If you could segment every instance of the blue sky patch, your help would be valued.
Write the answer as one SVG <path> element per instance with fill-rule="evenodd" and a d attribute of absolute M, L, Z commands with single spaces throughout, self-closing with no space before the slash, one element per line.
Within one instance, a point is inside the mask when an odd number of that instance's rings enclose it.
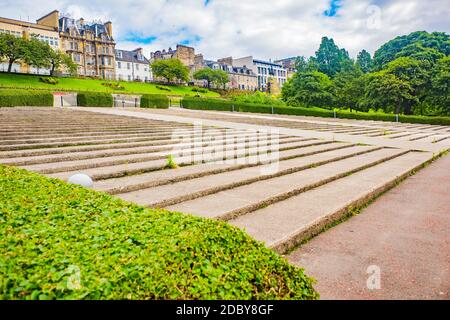
<path fill-rule="evenodd" d="M 336 15 L 338 11 L 342 6 L 342 1 L 340 0 L 330 0 L 330 8 L 324 11 L 323 13 L 325 16 L 332 17 L 336 16 Z"/>
<path fill-rule="evenodd" d="M 141 34 L 133 33 L 129 33 L 125 36 L 124 40 L 126 41 L 135 42 L 143 44 L 150 44 L 157 40 L 157 36 L 148 36 L 146 37 Z"/>
<path fill-rule="evenodd" d="M 190 38 L 181 40 L 179 43 L 183 45 L 192 45 L 196 44 L 201 41 L 202 38 L 200 36 L 196 35 Z"/>

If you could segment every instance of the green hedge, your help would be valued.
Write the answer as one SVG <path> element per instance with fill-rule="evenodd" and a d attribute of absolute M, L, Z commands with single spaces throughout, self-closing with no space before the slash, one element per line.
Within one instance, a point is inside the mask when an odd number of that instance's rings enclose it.
<path fill-rule="evenodd" d="M 229 100 L 214 99 L 210 98 L 188 97 L 184 97 L 182 101 L 183 107 L 189 109 L 227 111 L 232 111 L 234 105 L 234 111 L 242 112 L 261 113 L 270 113 L 288 115 L 310 116 L 321 117 L 334 117 L 333 110 L 314 108 L 292 107 L 283 107 L 277 106 L 273 107 L 266 105 L 233 102 Z M 336 110 L 336 118 L 382 121 L 388 121 L 395 122 L 397 117 L 393 114 L 370 113 L 360 112 L 352 112 Z M 450 125 L 450 117 L 435 116 L 437 117 L 399 115 L 399 122 L 406 123 L 417 123 L 439 125 Z"/>
<path fill-rule="evenodd" d="M 52 93 L 48 92 L 37 91 L 29 90 L 0 90 L 0 107 L 30 106 L 53 106 L 53 101 L 54 101 Z"/>
<path fill-rule="evenodd" d="M 151 94 L 147 95 L 143 95 L 141 98 L 140 107 L 143 108 L 158 108 L 165 109 L 169 107 L 169 100 L 167 96 L 163 95 L 154 94 Z"/>
<path fill-rule="evenodd" d="M 126 202 L 118 198 L 13 167 L 0 165 L 0 266 L 0 299 L 315 299 L 319 296 L 312 286 L 313 280 L 304 274 L 304 270 L 291 265 L 283 258 L 250 237 L 245 232 L 224 222 L 160 210 L 146 208 Z"/>
<path fill-rule="evenodd" d="M 113 105 L 113 98 L 111 94 L 110 93 L 92 92 L 82 92 L 77 94 L 77 105 L 79 106 L 94 107 L 112 107 Z"/>

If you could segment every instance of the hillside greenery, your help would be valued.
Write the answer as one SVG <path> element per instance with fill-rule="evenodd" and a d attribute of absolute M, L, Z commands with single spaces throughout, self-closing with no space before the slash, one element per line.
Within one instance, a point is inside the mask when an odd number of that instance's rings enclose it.
<path fill-rule="evenodd" d="M 105 80 L 87 79 L 63 77 L 59 77 L 56 84 L 52 84 L 41 81 L 40 78 L 46 78 L 45 76 L 5 73 L 0 73 L 0 88 L 23 89 L 38 89 L 56 91 L 89 92 L 87 91 L 127 94 L 153 94 L 176 95 L 184 96 L 185 95 L 199 95 L 210 97 L 220 97 L 218 93 L 206 90 L 200 93 L 191 91 L 191 87 L 172 85 L 166 87 L 150 83 L 118 81 L 105 82 Z M 114 85 L 105 85 L 105 83 L 110 83 Z M 170 88 L 168 92 L 166 88 Z M 120 88 L 116 85 L 119 84 Z"/>

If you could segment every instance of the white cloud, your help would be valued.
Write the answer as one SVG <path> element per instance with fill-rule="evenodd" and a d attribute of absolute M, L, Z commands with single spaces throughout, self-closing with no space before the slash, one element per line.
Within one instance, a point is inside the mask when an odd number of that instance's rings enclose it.
<path fill-rule="evenodd" d="M 57 1 L 41 0 L 38 5 L 34 0 L 0 0 L 1 15 L 7 17 L 32 21 L 55 9 L 78 18 L 82 16 L 85 20 L 98 19 L 113 21 L 114 35 L 120 48 L 131 49 L 139 46 L 145 49 L 146 54 L 153 50 L 167 48 L 187 39 L 193 41 L 196 36 L 200 38 L 192 44 L 207 58 L 218 58 L 231 55 L 236 56 L 253 55 L 259 58 L 280 58 L 298 55 L 312 56 L 318 47 L 322 36 L 331 36 L 340 47 L 345 47 L 353 57 L 362 49 L 366 49 L 373 53 L 381 44 L 396 36 L 406 34 L 418 30 L 450 32 L 450 9 L 446 0 L 390 0 L 343 0 L 336 16 L 327 18 L 322 13 L 329 8 L 329 0 L 211 0 L 206 7 L 203 0 L 139 0 L 135 1 L 113 0 L 107 2 L 98 0 Z M 134 34 L 141 38 L 158 37 L 155 41 L 149 44 L 133 42 L 130 37 Z M 375 20 L 381 28 L 371 28 Z M 373 5 L 378 5 L 380 10 L 373 10 Z"/>

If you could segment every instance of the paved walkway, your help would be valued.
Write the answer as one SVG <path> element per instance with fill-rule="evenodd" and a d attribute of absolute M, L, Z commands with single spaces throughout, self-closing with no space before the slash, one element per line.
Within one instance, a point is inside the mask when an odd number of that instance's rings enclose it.
<path fill-rule="evenodd" d="M 289 261 L 303 267 L 318 280 L 317 288 L 323 299 L 449 299 L 450 277 L 450 156 L 448 155 L 424 169 L 378 199 L 360 214 L 318 236 L 288 256 Z M 369 290 L 366 283 L 369 276 L 366 269 L 373 264 L 380 268 L 381 290 Z"/>

